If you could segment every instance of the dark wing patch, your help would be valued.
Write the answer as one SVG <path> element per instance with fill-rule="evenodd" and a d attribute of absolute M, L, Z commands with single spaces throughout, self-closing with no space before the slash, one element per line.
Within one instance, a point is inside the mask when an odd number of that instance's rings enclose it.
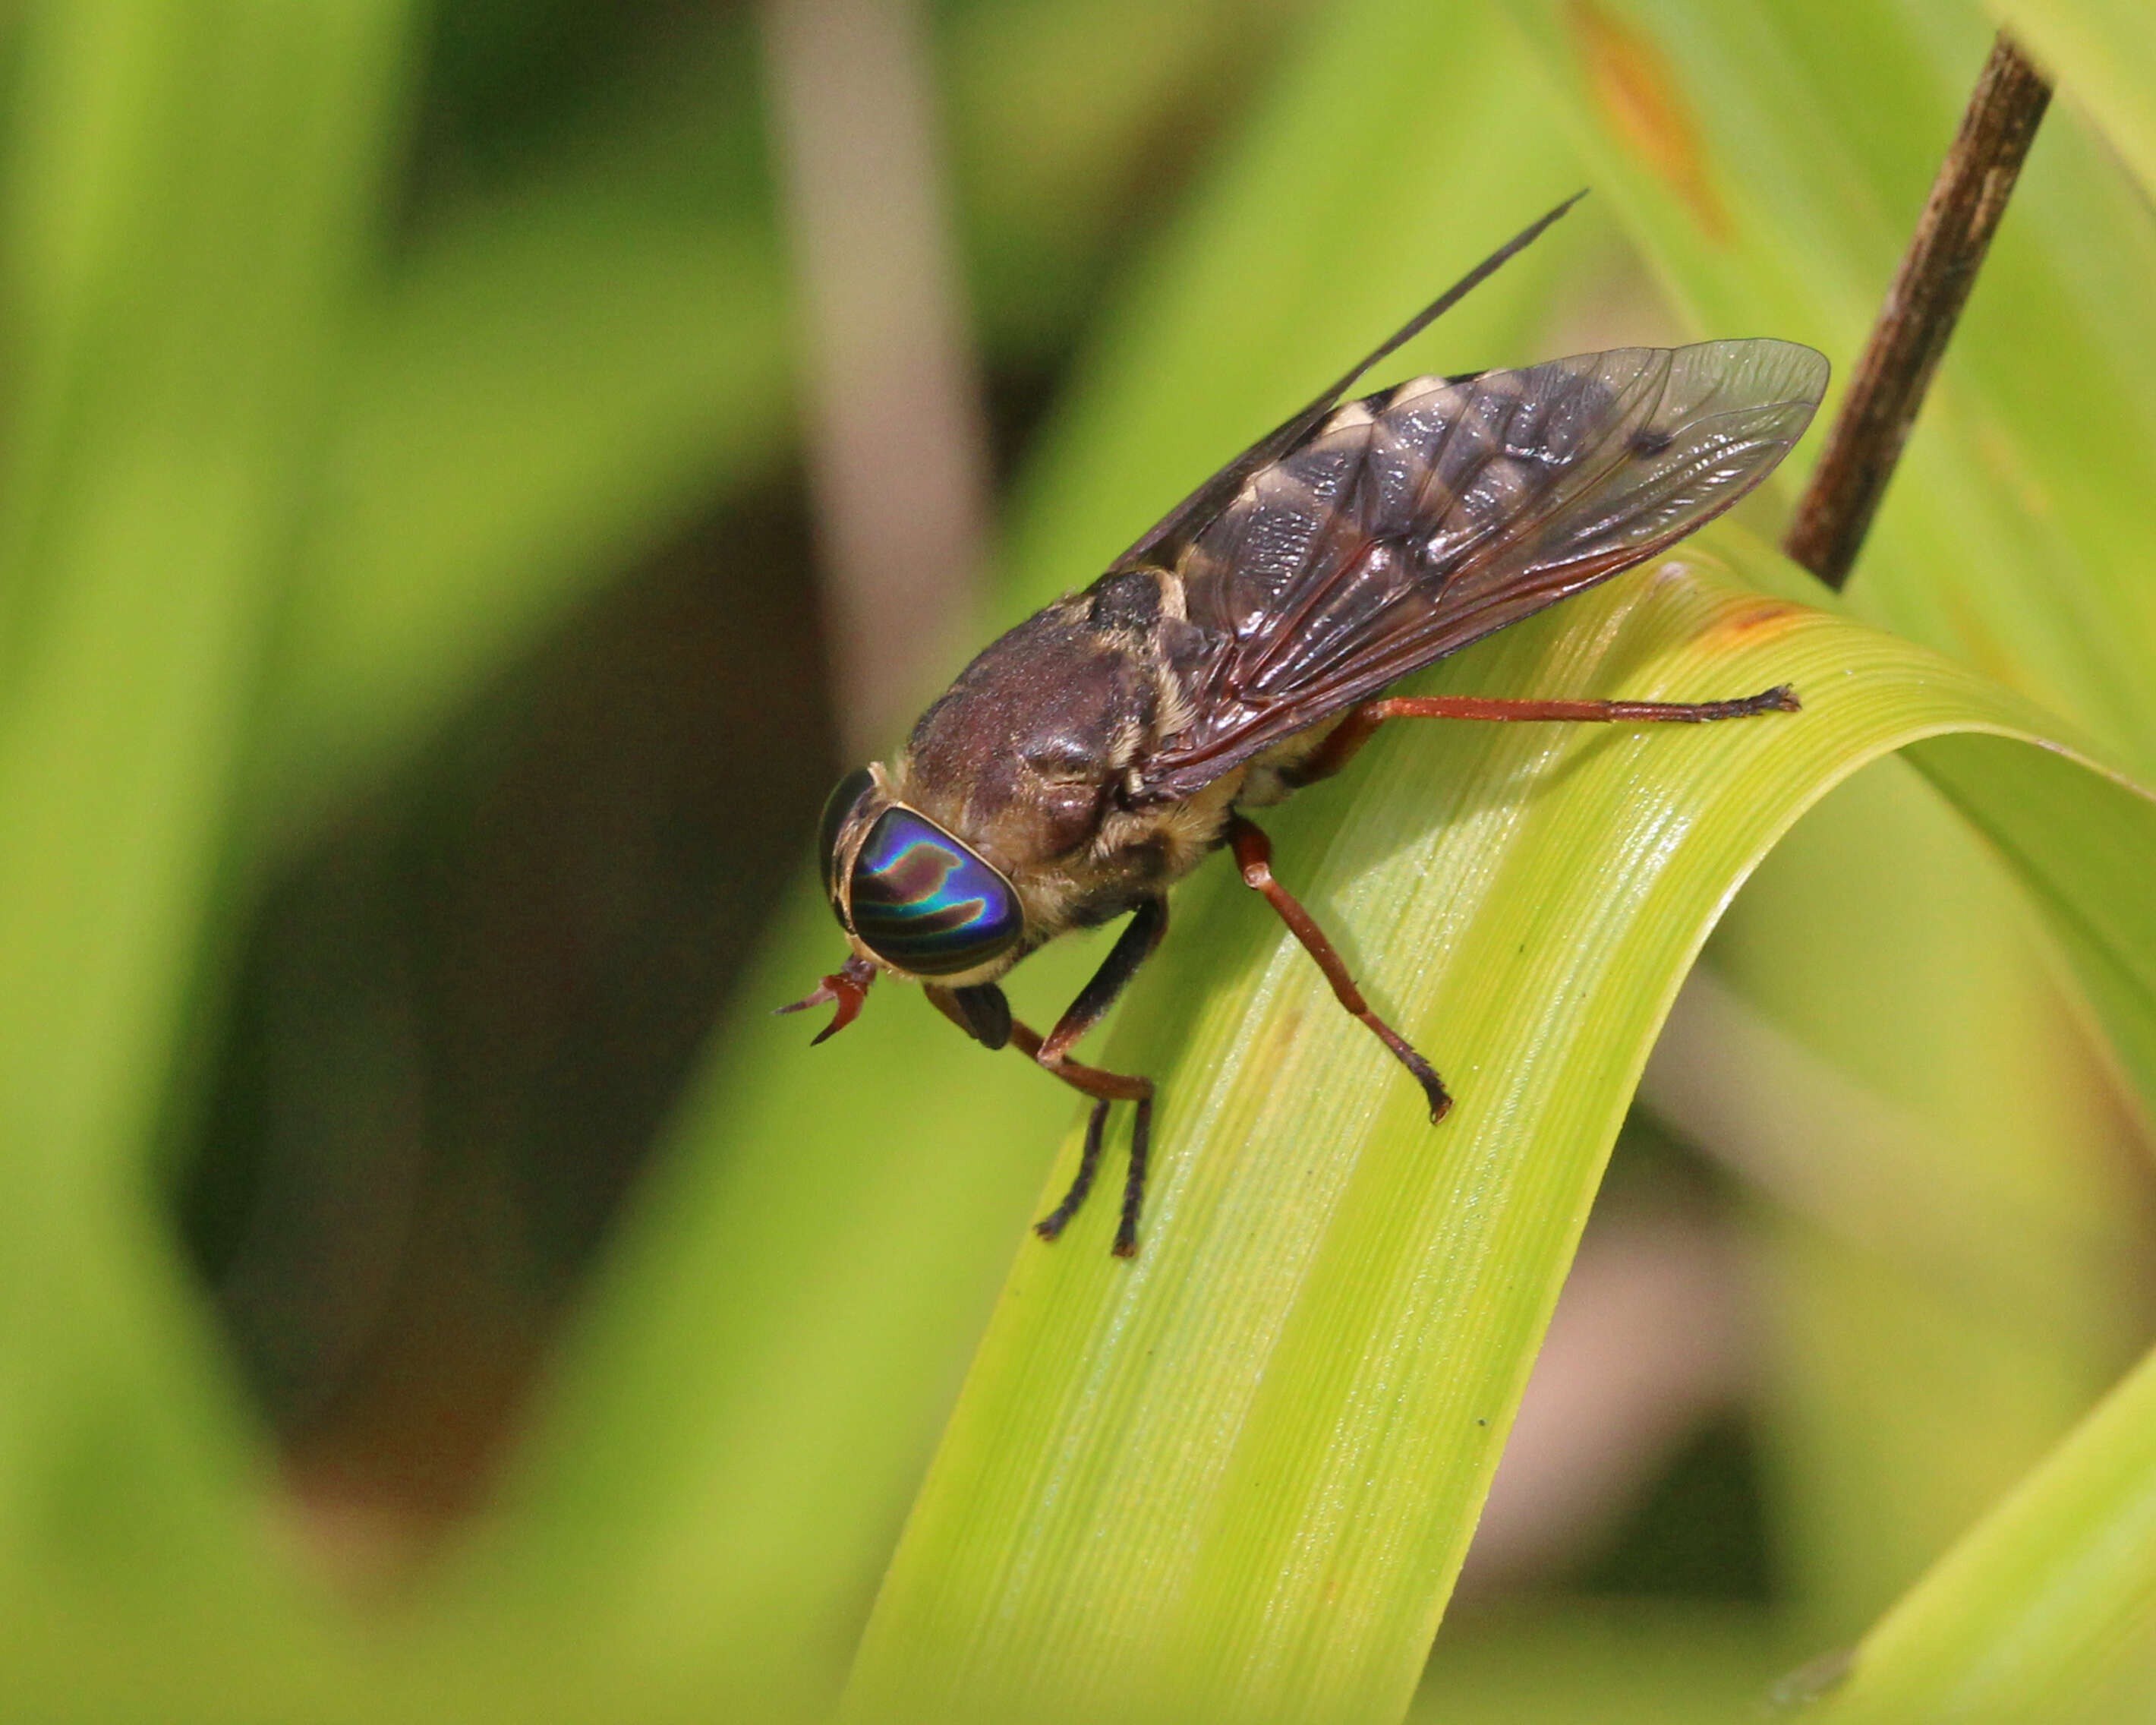
<path fill-rule="evenodd" d="M 1142 797 L 1180 798 L 1278 741 L 1497 629 L 1664 550 L 1732 504 L 1777 465 L 1807 426 L 1827 382 L 1824 357 L 1794 343 L 1749 339 L 1674 349 L 1621 349 L 1462 379 L 1423 378 L 1335 410 L 1296 447 L 1252 474 L 1189 542 L 1179 561 L 1188 616 L 1204 645 L 1183 661 L 1199 719 L 1144 768 Z"/>

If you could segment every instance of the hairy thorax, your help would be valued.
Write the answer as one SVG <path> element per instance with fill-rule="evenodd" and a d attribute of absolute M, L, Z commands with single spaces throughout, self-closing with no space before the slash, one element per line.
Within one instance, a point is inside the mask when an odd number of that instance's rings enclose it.
<path fill-rule="evenodd" d="M 896 796 L 943 825 L 1007 875 L 1024 904 L 1027 936 L 1021 947 L 973 982 L 1000 973 L 1026 952 L 1070 928 L 1103 923 L 1163 893 L 1222 842 L 1231 809 L 1238 801 L 1272 802 L 1289 788 L 1270 756 L 1231 771 L 1185 798 L 1147 801 L 1137 796 L 1142 766 L 1191 721 L 1187 670 L 1191 631 L 1181 615 L 1179 581 L 1170 573 L 1122 571 L 1030 618 L 986 649 L 921 719 L 889 774 Z M 1281 756 L 1306 754 L 1315 740 L 1296 737 Z"/>

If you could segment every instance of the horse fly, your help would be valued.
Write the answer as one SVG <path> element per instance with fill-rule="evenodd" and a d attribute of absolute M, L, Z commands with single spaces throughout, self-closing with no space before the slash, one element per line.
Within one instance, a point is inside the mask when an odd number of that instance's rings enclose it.
<path fill-rule="evenodd" d="M 1437 1122 L 1451 1100 L 1433 1065 L 1369 1007 L 1325 933 L 1271 872 L 1269 841 L 1247 814 L 1338 770 L 1388 719 L 1706 722 L 1798 709 L 1790 688 L 1705 702 L 1382 696 L 1386 685 L 1666 549 L 1741 498 L 1770 472 L 1804 432 L 1826 387 L 1827 362 L 1810 348 L 1768 338 L 1592 352 L 1520 369 L 1414 379 L 1341 404 L 1353 383 L 1563 215 L 1569 202 L 1524 230 L 1301 411 L 1201 485 L 1084 591 L 1052 603 L 988 646 L 921 716 L 896 758 L 850 773 L 829 798 L 819 839 L 824 884 L 852 953 L 793 1009 L 835 1004 L 820 1042 L 853 1021 L 879 971 L 921 983 L 936 1008 L 988 1049 L 1012 1045 L 1093 1101 L 1080 1165 L 1067 1195 L 1035 1228 L 1055 1240 L 1092 1187 L 1111 1103 L 1134 1104 L 1131 1158 L 1114 1252 L 1135 1254 L 1156 1088 L 1150 1079 L 1081 1065 L 1071 1055 L 1165 934 L 1168 887 L 1222 847 L 1322 968 L 1336 997 L 1416 1080 Z M 1014 1018 L 998 981 L 1025 956 L 1064 932 L 1130 917 L 1098 971 L 1045 1038 Z"/>

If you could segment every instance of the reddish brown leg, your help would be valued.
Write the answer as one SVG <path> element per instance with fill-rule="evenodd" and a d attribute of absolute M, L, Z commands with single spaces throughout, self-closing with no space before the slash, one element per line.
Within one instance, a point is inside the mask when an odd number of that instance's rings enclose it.
<path fill-rule="evenodd" d="M 1430 718 L 1504 721 L 1522 721 L 1630 723 L 1667 722 L 1698 723 L 1758 716 L 1769 711 L 1797 712 L 1800 704 L 1793 690 L 1785 684 L 1747 697 L 1700 703 L 1577 700 L 1523 700 L 1473 697 L 1391 697 L 1367 702 L 1353 709 L 1313 754 L 1294 773 L 1298 783 L 1313 783 L 1343 768 L 1383 721 L 1396 718 Z"/>
<path fill-rule="evenodd" d="M 1236 861 L 1246 884 L 1263 896 L 1322 971 L 1341 1006 L 1369 1028 L 1420 1083 L 1430 1101 L 1432 1123 L 1442 1119 L 1451 1106 L 1451 1099 L 1437 1072 L 1416 1050 L 1369 1009 L 1338 952 L 1299 901 L 1275 880 L 1271 870 L 1269 838 L 1249 819 L 1237 814 L 1230 817 L 1230 838 Z"/>

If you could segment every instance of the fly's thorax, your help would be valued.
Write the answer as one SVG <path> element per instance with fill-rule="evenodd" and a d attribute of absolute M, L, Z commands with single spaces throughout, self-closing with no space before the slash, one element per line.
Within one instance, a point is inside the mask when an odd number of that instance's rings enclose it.
<path fill-rule="evenodd" d="M 1133 798 L 1143 763 L 1191 721 L 1194 706 L 1180 645 L 1188 632 L 1179 578 L 1155 569 L 1114 571 L 1087 591 L 1045 608 L 990 644 L 923 716 L 898 757 L 844 780 L 826 812 L 822 849 L 827 893 L 857 953 L 884 971 L 962 988 L 995 980 L 1033 949 L 1071 928 L 1099 925 L 1163 894 L 1219 844 L 1246 772 L 1239 767 L 1180 799 Z"/>
<path fill-rule="evenodd" d="M 1098 592 L 1070 598 L 1040 612 L 990 645 L 923 716 L 892 773 L 898 796 L 957 833 L 1014 878 L 1084 853 L 1098 840 L 1133 769 L 1158 745 L 1163 701 L 1141 594 L 1124 578 L 1106 603 Z"/>
<path fill-rule="evenodd" d="M 1237 807 L 1255 809 L 1276 805 L 1311 782 L 1301 770 L 1346 716 L 1342 713 L 1286 738 L 1260 754 L 1248 764 L 1234 800 Z"/>
<path fill-rule="evenodd" d="M 1112 808 L 1093 841 L 1075 853 L 1045 862 L 1013 877 L 1026 909 L 1030 948 L 1073 928 L 1097 927 L 1164 894 L 1223 842 L 1229 812 L 1242 774 L 1240 770 L 1184 800 L 1133 809 Z"/>

